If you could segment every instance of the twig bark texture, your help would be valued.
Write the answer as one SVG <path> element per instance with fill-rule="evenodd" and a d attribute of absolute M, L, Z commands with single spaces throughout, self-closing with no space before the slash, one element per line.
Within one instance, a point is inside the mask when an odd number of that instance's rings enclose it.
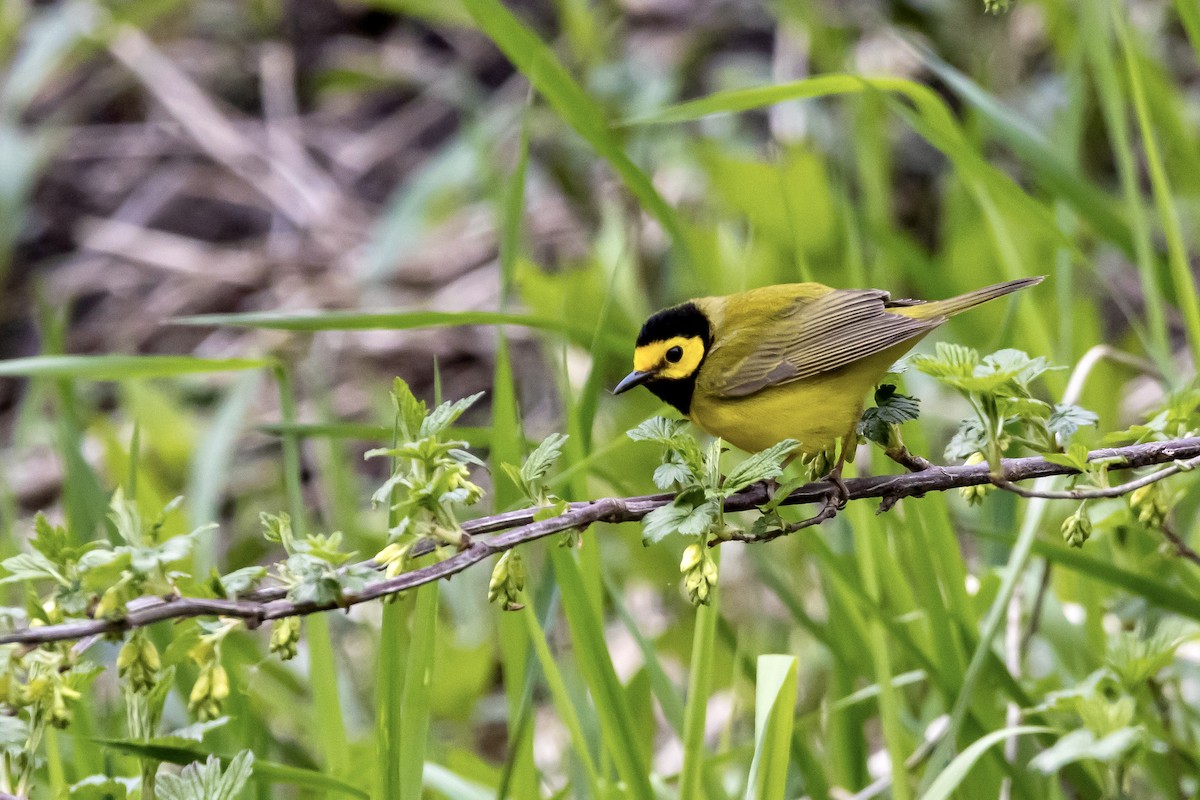
<path fill-rule="evenodd" d="M 223 616 L 243 619 L 252 628 L 266 621 L 356 605 L 447 578 L 495 554 L 541 538 L 601 522 L 616 523 L 637 521 L 674 498 L 670 493 L 623 498 L 607 498 L 571 504 L 566 514 L 535 522 L 533 508 L 504 513 L 464 522 L 462 527 L 468 535 L 461 550 L 450 557 L 371 584 L 358 593 L 345 593 L 337 603 L 295 603 L 287 600 L 283 587 L 262 588 L 232 600 L 183 597 L 144 597 L 127 604 L 125 616 L 109 619 L 81 620 L 25 629 L 0 635 L 0 644 L 17 643 L 32 645 L 121 632 L 166 620 L 205 616 Z M 1077 474 L 1074 469 L 1036 457 L 1004 459 L 1001 474 L 992 475 L 987 464 L 964 466 L 935 466 L 904 474 L 847 479 L 848 500 L 881 499 L 883 509 L 891 508 L 898 500 L 932 492 L 993 483 L 999 485 L 1049 476 Z M 1200 458 L 1200 437 L 1093 450 L 1088 460 L 1111 459 L 1109 470 L 1129 469 Z M 769 501 L 766 487 L 758 483 L 725 501 L 726 512 L 748 511 Z M 792 491 L 784 504 L 819 503 L 829 495 L 831 484 L 817 481 Z M 476 537 L 494 533 L 499 534 L 485 540 Z"/>

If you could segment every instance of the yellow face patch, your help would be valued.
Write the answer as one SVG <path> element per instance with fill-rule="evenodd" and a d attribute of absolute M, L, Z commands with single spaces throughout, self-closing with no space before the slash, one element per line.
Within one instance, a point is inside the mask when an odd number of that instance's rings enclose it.
<path fill-rule="evenodd" d="M 666 379 L 680 379 L 690 377 L 699 366 L 704 356 L 704 342 L 699 336 L 687 337 L 677 336 L 666 340 L 653 342 L 637 347 L 634 354 L 634 369 L 640 372 L 655 372 L 658 377 Z"/>

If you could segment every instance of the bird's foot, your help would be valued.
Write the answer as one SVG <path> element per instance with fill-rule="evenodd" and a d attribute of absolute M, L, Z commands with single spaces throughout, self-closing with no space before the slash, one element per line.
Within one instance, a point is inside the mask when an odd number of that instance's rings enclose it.
<path fill-rule="evenodd" d="M 772 478 L 769 478 L 758 481 L 755 485 L 762 486 L 766 496 L 766 504 L 771 503 L 774 499 L 775 495 L 779 489 L 781 484 L 777 479 Z"/>
<path fill-rule="evenodd" d="M 834 505 L 839 511 L 845 507 L 850 498 L 849 490 L 845 482 L 841 476 L 841 471 L 840 466 L 832 470 L 820 479 L 820 481 L 828 482 L 832 484 L 825 503 Z"/>

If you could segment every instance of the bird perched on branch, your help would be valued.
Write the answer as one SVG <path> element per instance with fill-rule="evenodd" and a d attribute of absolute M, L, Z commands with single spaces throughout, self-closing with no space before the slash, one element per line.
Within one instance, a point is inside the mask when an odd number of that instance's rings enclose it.
<path fill-rule="evenodd" d="M 771 286 L 726 296 L 700 298 L 657 312 L 646 321 L 637 339 L 633 371 L 614 388 L 615 395 L 643 385 L 709 433 L 753 453 L 789 438 L 800 441 L 799 454 L 810 456 L 829 451 L 841 442 L 841 453 L 827 478 L 843 489 L 840 474 L 863 411 L 863 398 L 899 359 L 923 337 L 955 314 L 1043 281 L 1041 276 L 1000 283 L 940 301 L 890 300 L 888 292 L 872 289 L 835 289 L 815 282 Z"/>

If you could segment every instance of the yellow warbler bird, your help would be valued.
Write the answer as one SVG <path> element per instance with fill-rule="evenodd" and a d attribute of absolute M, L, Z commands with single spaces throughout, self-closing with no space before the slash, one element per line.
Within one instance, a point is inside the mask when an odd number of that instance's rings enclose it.
<path fill-rule="evenodd" d="M 829 477 L 840 485 L 840 470 L 862 414 L 864 397 L 902 355 L 950 316 L 1042 281 L 1040 276 L 995 284 L 941 301 L 891 300 L 884 290 L 835 289 L 815 282 L 771 286 L 727 296 L 699 298 L 658 312 L 647 320 L 637 338 L 633 370 L 613 389 L 616 395 L 642 384 L 709 433 L 752 453 L 792 437 L 800 442 L 799 452 L 809 457 L 843 442 L 842 454 Z"/>

